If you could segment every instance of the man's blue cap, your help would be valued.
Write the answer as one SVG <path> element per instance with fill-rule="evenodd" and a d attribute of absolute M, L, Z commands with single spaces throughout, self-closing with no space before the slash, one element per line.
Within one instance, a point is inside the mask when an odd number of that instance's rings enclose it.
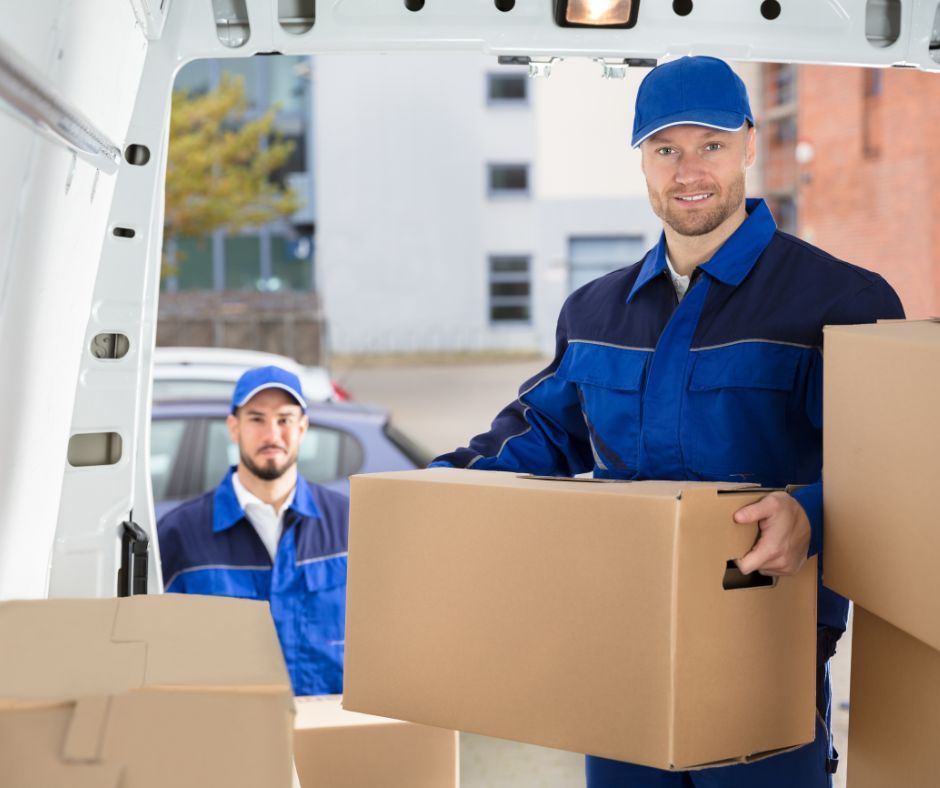
<path fill-rule="evenodd" d="M 691 124 L 731 131 L 741 128 L 746 121 L 754 122 L 745 85 L 738 75 L 722 60 L 706 56 L 682 57 L 658 66 L 648 73 L 641 84 L 637 96 L 631 146 L 636 148 L 648 137 L 669 126 Z"/>
<path fill-rule="evenodd" d="M 249 400 L 261 391 L 271 388 L 279 388 L 285 391 L 293 397 L 304 412 L 306 412 L 306 401 L 302 391 L 301 383 L 296 375 L 279 367 L 273 366 L 267 366 L 251 369 L 242 374 L 235 386 L 231 403 L 231 411 L 234 415 L 237 408 L 244 406 Z"/>

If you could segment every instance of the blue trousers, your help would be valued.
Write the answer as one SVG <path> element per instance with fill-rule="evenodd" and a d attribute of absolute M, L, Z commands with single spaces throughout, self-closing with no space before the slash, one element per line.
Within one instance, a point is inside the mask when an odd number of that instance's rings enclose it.
<path fill-rule="evenodd" d="M 591 756 L 586 757 L 587 788 L 832 788 L 832 776 L 839 757 L 832 746 L 830 731 L 831 717 L 831 689 L 828 660 L 835 651 L 835 642 L 841 632 L 820 627 L 819 634 L 816 695 L 817 701 L 816 737 L 813 742 L 800 748 L 752 763 L 684 772 L 673 772 Z"/>

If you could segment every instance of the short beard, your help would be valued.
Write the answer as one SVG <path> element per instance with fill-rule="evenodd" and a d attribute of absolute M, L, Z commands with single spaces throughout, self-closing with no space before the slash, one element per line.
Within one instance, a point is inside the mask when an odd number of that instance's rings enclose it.
<path fill-rule="evenodd" d="M 650 190 L 649 194 L 651 206 L 658 217 L 678 234 L 689 237 L 707 235 L 719 227 L 741 207 L 745 198 L 745 179 L 743 173 L 740 178 L 731 183 L 725 199 L 721 200 L 716 193 L 712 199 L 718 200 L 714 206 L 709 209 L 692 214 L 685 214 L 673 209 L 671 195 L 662 199 Z"/>
<path fill-rule="evenodd" d="M 295 454 L 289 457 L 283 465 L 279 467 L 275 459 L 270 459 L 266 461 L 264 465 L 258 465 L 240 449 L 240 460 L 242 465 L 255 476 L 265 481 L 273 481 L 282 477 L 297 461 L 297 455 Z"/>

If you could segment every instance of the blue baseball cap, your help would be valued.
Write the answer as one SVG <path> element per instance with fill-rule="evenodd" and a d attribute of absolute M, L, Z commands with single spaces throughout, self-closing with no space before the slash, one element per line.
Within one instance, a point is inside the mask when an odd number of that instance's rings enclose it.
<path fill-rule="evenodd" d="M 306 413 L 306 401 L 302 391 L 301 383 L 296 375 L 277 366 L 266 366 L 251 369 L 242 374 L 236 383 L 231 402 L 231 411 L 234 415 L 237 408 L 244 406 L 249 400 L 261 391 L 271 388 L 278 388 L 284 390 L 296 400 L 302 411 Z"/>
<path fill-rule="evenodd" d="M 636 148 L 647 138 L 666 127 L 685 124 L 699 125 L 729 131 L 738 130 L 747 121 L 754 123 L 746 87 L 738 75 L 722 60 L 707 55 L 682 58 L 657 66 L 646 75 L 638 90 L 631 146 Z"/>

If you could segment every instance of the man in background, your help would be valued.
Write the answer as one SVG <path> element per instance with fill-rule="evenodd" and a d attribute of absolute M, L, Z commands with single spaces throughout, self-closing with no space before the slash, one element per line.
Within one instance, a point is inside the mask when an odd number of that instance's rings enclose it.
<path fill-rule="evenodd" d="M 297 376 L 272 365 L 246 371 L 235 385 L 227 425 L 232 442 L 238 445 L 239 459 L 216 488 L 168 512 L 157 524 L 165 591 L 170 592 L 218 595 L 269 601 L 295 695 L 342 693 L 348 525 L 348 498 L 305 480 L 297 472 L 298 451 L 307 429 L 306 401 Z"/>

